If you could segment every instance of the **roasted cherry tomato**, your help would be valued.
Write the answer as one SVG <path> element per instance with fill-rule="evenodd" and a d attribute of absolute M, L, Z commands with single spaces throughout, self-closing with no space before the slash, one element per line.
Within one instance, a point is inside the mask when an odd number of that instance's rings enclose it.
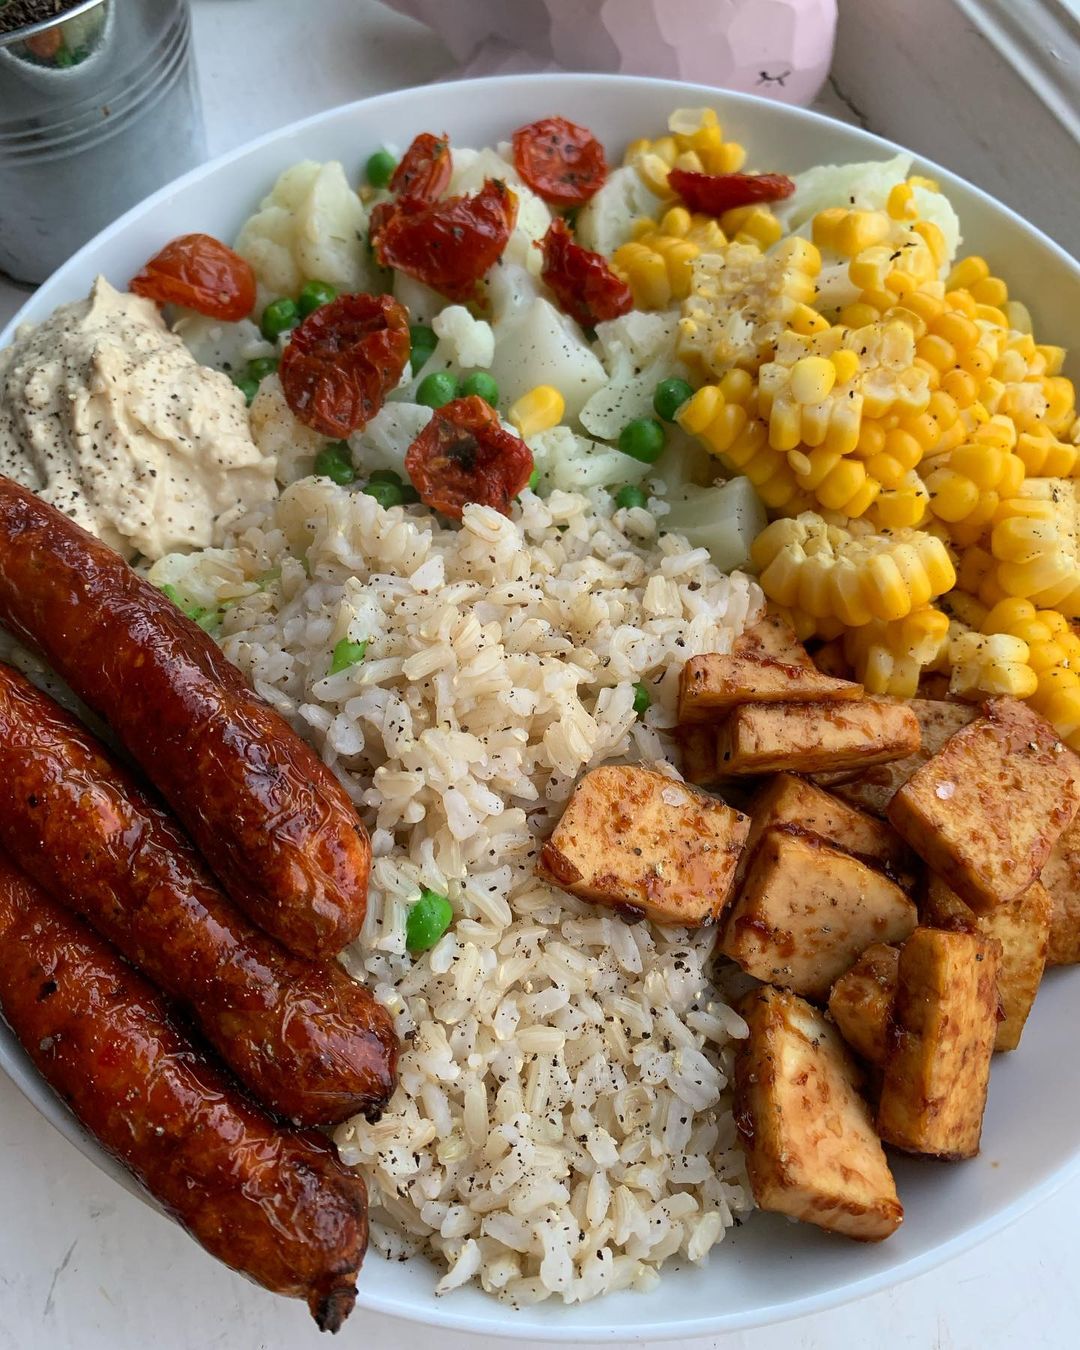
<path fill-rule="evenodd" d="M 372 236 L 377 258 L 382 266 L 392 266 L 426 284 L 452 300 L 463 301 L 474 298 L 478 282 L 503 253 L 517 218 L 517 197 L 500 181 L 488 179 L 476 195 L 450 197 L 418 210 L 398 208 L 378 222 L 378 228 Z"/>
<path fill-rule="evenodd" d="M 540 276 L 556 295 L 563 310 L 585 327 L 591 327 L 600 322 L 618 317 L 633 308 L 633 297 L 629 286 L 612 271 L 604 257 L 577 244 L 562 219 L 554 219 L 542 242 L 543 262 Z"/>
<path fill-rule="evenodd" d="M 397 209 L 396 203 L 385 201 L 373 206 L 369 215 L 369 238 L 372 249 L 377 248 L 379 238 L 386 225 L 393 217 Z"/>
<path fill-rule="evenodd" d="M 779 174 L 749 174 L 737 173 L 712 175 L 674 168 L 669 173 L 668 184 L 691 210 L 718 216 L 731 209 L 756 203 L 778 201 L 790 196 L 796 190 L 792 178 Z"/>
<path fill-rule="evenodd" d="M 318 308 L 293 330 L 281 359 L 278 372 L 287 403 L 299 420 L 329 438 L 341 439 L 364 426 L 381 409 L 387 393 L 398 383 L 410 353 L 407 311 L 390 295 L 344 294 Z"/>
<path fill-rule="evenodd" d="M 485 400 L 474 395 L 452 401 L 436 410 L 430 422 L 410 446 L 405 457 L 405 470 L 424 503 L 447 516 L 460 519 L 466 504 L 475 503 L 493 507 L 508 516 L 513 498 L 527 486 L 534 467 L 532 454 L 525 442 L 501 426 L 497 414 Z"/>
<path fill-rule="evenodd" d="M 428 133 L 421 133 L 414 139 L 390 179 L 389 186 L 401 205 L 411 208 L 431 205 L 444 193 L 450 181 L 452 168 L 449 140 L 445 135 L 440 138 Z"/>
<path fill-rule="evenodd" d="M 513 136 L 513 155 L 515 167 L 525 183 L 544 200 L 556 206 L 577 206 L 589 200 L 603 184 L 607 175 L 607 165 L 603 147 L 589 130 L 560 117 L 549 117 L 518 129 Z"/>
<path fill-rule="evenodd" d="M 256 281 L 252 267 L 244 258 L 210 235 L 196 233 L 176 238 L 145 264 L 142 270 L 130 281 L 130 290 L 160 304 L 171 303 L 186 307 L 213 318 L 228 321 L 238 321 L 248 316 L 254 307 L 256 298 Z"/>

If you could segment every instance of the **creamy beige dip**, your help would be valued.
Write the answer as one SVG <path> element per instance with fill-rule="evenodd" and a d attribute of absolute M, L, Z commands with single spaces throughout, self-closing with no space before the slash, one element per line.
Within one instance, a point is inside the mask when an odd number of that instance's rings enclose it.
<path fill-rule="evenodd" d="M 13 346 L 0 352 L 0 473 L 20 481 L 129 558 L 137 552 L 152 560 L 172 551 L 210 546 L 215 520 L 276 496 L 274 457 L 263 455 L 252 439 L 243 395 L 224 373 L 199 365 L 178 336 L 170 332 L 152 301 L 116 290 L 100 276 L 87 299 L 60 307 L 41 324 L 21 330 Z"/>

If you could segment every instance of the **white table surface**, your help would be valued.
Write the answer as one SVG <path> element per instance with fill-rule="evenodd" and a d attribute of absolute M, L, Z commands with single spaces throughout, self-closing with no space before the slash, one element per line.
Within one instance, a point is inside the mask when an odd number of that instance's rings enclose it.
<path fill-rule="evenodd" d="M 181 1232 L 113 1185 L 42 1121 L 5 1078 L 0 1083 L 0 1350 L 211 1350 L 295 1350 L 321 1342 L 303 1307 L 266 1294 L 204 1256 Z M 791 1324 L 723 1337 L 673 1343 L 678 1350 L 1056 1350 L 1080 1341 L 1080 1243 L 1076 1223 L 1080 1190 L 1078 1181 L 988 1242 L 906 1286 Z M 450 58 L 432 35 L 367 0 L 195 0 L 196 40 L 212 154 L 321 107 L 398 86 L 429 81 L 448 71 Z M 476 1338 L 357 1313 L 338 1343 L 392 1350 L 471 1350 Z M 24 295 L 0 281 L 0 324 L 13 312 Z M 507 1339 L 513 1338 L 513 1314 L 507 1313 Z M 378 1265 L 373 1261 L 366 1276 L 378 1279 Z M 883 128 L 882 132 L 902 137 L 902 128 Z M 1031 1108 L 1055 1109 L 1050 1101 Z"/>

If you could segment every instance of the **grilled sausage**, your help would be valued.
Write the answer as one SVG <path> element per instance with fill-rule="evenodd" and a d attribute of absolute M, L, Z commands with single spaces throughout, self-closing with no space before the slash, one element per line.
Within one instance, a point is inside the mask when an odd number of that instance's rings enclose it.
<path fill-rule="evenodd" d="M 79 920 L 66 912 L 0 854 L 0 1012 L 47 1082 L 84 1125 L 209 1252 L 274 1292 L 305 1299 L 321 1329 L 336 1331 L 354 1305 L 356 1280 L 367 1242 L 366 1193 L 361 1177 L 346 1171 L 320 1136 L 278 1127 L 243 1096 L 171 1023 L 160 995 Z"/>
<path fill-rule="evenodd" d="M 259 1101 L 299 1125 L 329 1125 L 355 1112 L 379 1110 L 393 1091 L 397 1047 L 391 1017 L 363 986 L 352 980 L 336 962 L 313 963 L 288 953 L 243 918 L 222 894 L 177 826 L 106 753 L 84 726 L 11 668 L 0 665 L 0 841 L 18 865 L 60 902 L 81 915 L 157 985 L 182 1003 L 220 1055 Z"/>
<path fill-rule="evenodd" d="M 0 621 L 37 648 L 83 700 L 102 715 L 173 808 L 233 900 L 255 922 L 292 951 L 314 959 L 334 954 L 358 935 L 364 918 L 371 845 L 347 795 L 332 773 L 276 712 L 257 697 L 211 639 L 167 598 L 139 576 L 116 553 L 21 485 L 0 477 Z"/>

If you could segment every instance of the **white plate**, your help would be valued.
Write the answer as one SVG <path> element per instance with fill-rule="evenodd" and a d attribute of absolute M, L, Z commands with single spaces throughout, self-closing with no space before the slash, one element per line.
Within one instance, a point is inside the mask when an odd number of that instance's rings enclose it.
<path fill-rule="evenodd" d="M 669 1266 L 656 1290 L 648 1295 L 624 1293 L 576 1307 L 550 1302 L 517 1312 L 470 1288 L 436 1300 L 432 1268 L 422 1261 L 391 1265 L 370 1254 L 361 1277 L 358 1305 L 418 1321 L 479 1333 L 545 1340 L 636 1341 L 718 1333 L 811 1313 L 912 1277 L 995 1232 L 1080 1171 L 1080 1067 L 1073 1030 L 1080 976 L 1065 970 L 1049 974 L 1018 1051 L 995 1059 L 980 1157 L 959 1165 L 897 1158 L 895 1171 L 907 1219 L 887 1243 L 864 1247 L 770 1215 L 758 1215 L 716 1247 L 704 1268 Z M 207 231 L 228 241 L 282 169 L 302 158 L 339 158 L 355 178 L 367 154 L 385 140 L 404 145 L 419 130 L 447 131 L 460 146 L 490 144 L 536 117 L 558 113 L 590 126 L 616 155 L 626 140 L 662 128 L 672 107 L 713 103 L 729 134 L 749 146 L 751 167 L 793 172 L 817 163 L 885 158 L 898 148 L 857 129 L 794 108 L 708 89 L 630 77 L 546 75 L 464 82 L 398 92 L 333 110 L 280 130 L 195 171 L 125 215 L 78 253 L 35 294 L 0 338 L 5 346 L 19 322 L 44 318 L 58 304 L 83 295 L 98 271 L 121 287 L 166 240 L 188 231 Z M 960 214 L 967 250 L 984 254 L 1031 310 L 1042 341 L 1068 343 L 1080 305 L 1080 268 L 1062 250 L 992 198 L 924 160 L 919 167 L 939 181 Z M 102 1169 L 133 1190 L 126 1173 L 90 1141 L 38 1078 L 4 1026 L 0 1026 L 0 1063 L 39 1111 Z M 362 1313 L 348 1322 L 341 1341 L 360 1344 L 364 1333 Z"/>

